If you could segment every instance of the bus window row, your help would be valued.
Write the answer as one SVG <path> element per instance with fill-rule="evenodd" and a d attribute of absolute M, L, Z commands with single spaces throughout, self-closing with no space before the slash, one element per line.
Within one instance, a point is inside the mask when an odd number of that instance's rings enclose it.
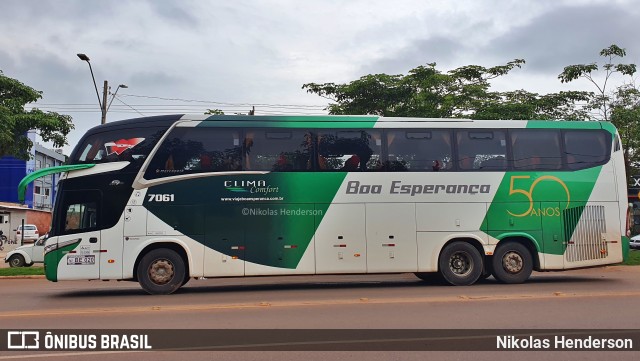
<path fill-rule="evenodd" d="M 534 171 L 579 170 L 603 164 L 609 160 L 611 149 L 611 134 L 602 130 L 508 129 L 326 129 L 314 130 L 292 129 L 247 129 L 178 127 L 173 129 L 161 145 L 146 170 L 145 178 L 151 179 L 175 175 L 209 172 L 250 171 L 294 172 L 305 171 L 371 171 L 394 172 L 412 171 L 423 172 L 473 171 Z"/>

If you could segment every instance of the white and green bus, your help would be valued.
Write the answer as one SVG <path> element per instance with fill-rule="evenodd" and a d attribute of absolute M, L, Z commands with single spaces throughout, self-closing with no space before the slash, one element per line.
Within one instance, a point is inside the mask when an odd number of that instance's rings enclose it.
<path fill-rule="evenodd" d="M 89 279 L 138 281 L 147 293 L 168 295 L 193 278 L 280 275 L 392 273 L 410 272 L 425 280 L 437 277 L 453 285 L 470 285 L 491 274 L 502 283 L 526 282 L 532 271 L 553 271 L 621 263 L 628 250 L 626 176 L 619 134 L 609 122 L 586 122 L 395 118 L 368 116 L 206 116 L 178 115 L 132 119 L 99 126 L 89 130 L 73 151 L 67 165 L 43 172 L 63 171 L 45 254 L 46 277 L 51 281 Z M 24 182 L 42 175 L 37 172 Z"/>

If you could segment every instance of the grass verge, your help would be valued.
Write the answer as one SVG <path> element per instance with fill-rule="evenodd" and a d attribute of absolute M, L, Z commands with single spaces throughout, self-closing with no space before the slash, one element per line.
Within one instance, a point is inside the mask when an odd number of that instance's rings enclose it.
<path fill-rule="evenodd" d="M 0 276 L 11 276 L 32 275 L 44 275 L 44 267 L 20 267 L 18 268 L 0 268 Z"/>
<path fill-rule="evenodd" d="M 623 265 L 640 265 L 640 250 L 632 250 L 629 252 L 629 256 L 626 262 L 623 263 Z"/>

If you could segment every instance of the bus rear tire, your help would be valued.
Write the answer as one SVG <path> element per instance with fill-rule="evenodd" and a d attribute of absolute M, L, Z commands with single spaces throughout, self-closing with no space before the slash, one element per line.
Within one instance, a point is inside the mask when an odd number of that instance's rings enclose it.
<path fill-rule="evenodd" d="M 460 241 L 456 241 L 446 246 L 441 253 L 439 259 L 439 268 L 442 278 L 448 283 L 452 285 L 459 286 L 471 285 L 479 279 L 483 272 L 483 261 L 480 252 L 472 245 L 468 243 Z"/>
<path fill-rule="evenodd" d="M 144 255 L 140 261 L 137 270 L 137 278 L 142 288 L 149 294 L 171 294 L 181 287 L 185 278 L 185 266 L 184 261 L 180 255 L 172 250 L 164 248 L 159 248 L 151 251 Z"/>
<path fill-rule="evenodd" d="M 511 242 L 498 245 L 494 253 L 492 263 L 492 272 L 495 278 L 502 283 L 511 284 L 524 283 L 530 276 L 533 269 L 533 258 L 528 248 L 520 243 Z"/>

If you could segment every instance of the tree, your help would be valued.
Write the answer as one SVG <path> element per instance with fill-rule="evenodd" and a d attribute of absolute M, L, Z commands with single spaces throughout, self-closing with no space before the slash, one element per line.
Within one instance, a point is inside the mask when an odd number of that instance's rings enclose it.
<path fill-rule="evenodd" d="M 625 163 L 626 173 L 629 177 L 637 173 L 640 166 L 640 90 L 632 83 L 618 87 L 614 96 L 615 100 L 611 105 L 611 121 L 618 129 L 622 144 Z"/>
<path fill-rule="evenodd" d="M 592 98 L 592 93 L 579 91 L 570 91 L 541 95 L 523 90 L 500 92 L 491 94 L 487 101 L 476 108 L 474 113 L 469 116 L 474 119 L 510 119 L 529 120 L 533 119 L 548 120 L 583 120 L 588 118 L 588 111 L 576 105 L 577 103 L 587 101 Z"/>
<path fill-rule="evenodd" d="M 621 58 L 626 56 L 626 50 L 614 44 L 600 51 L 600 56 L 605 57 L 608 61 L 601 67 L 604 71 L 604 79 L 601 84 L 594 78 L 594 72 L 600 70 L 599 66 L 595 63 L 570 65 L 565 67 L 563 71 L 558 76 L 562 83 L 567 83 L 582 78 L 586 79 L 596 87 L 598 93 L 589 100 L 589 108 L 598 111 L 599 120 L 610 121 L 612 103 L 615 101 L 616 92 L 609 92 L 607 88 L 610 77 L 617 73 L 624 75 L 633 76 L 636 71 L 636 64 L 613 64 L 614 58 Z"/>
<path fill-rule="evenodd" d="M 487 68 L 476 65 L 464 66 L 444 73 L 436 69 L 436 64 L 432 63 L 412 69 L 407 75 L 390 75 L 384 74 L 366 75 L 357 80 L 344 84 L 326 83 L 322 84 L 310 83 L 302 85 L 308 91 L 333 101 L 328 107 L 330 114 L 373 114 L 383 116 L 412 117 L 468 117 L 476 119 L 585 119 L 586 112 L 577 107 L 575 103 L 590 99 L 590 92 L 564 92 L 542 95 L 521 90 L 506 92 L 490 92 L 490 80 L 507 74 L 515 68 L 519 68 L 526 62 L 520 58 L 505 64 Z"/>
<path fill-rule="evenodd" d="M 42 93 L 14 79 L 7 77 L 0 70 L 0 157 L 7 155 L 22 159 L 29 159 L 32 143 L 26 136 L 27 131 L 35 129 L 45 142 L 52 141 L 55 147 L 61 147 L 67 144 L 66 137 L 73 127 L 71 117 L 53 112 L 44 112 L 36 108 L 26 111 L 25 106 L 42 98 Z"/>
<path fill-rule="evenodd" d="M 638 89 L 634 86 L 633 77 L 636 72 L 636 64 L 630 64 L 614 63 L 614 59 L 626 57 L 625 49 L 614 44 L 600 51 L 600 56 L 605 57 L 606 61 L 602 67 L 604 71 L 604 79 L 599 83 L 595 78 L 596 72 L 601 69 L 596 63 L 571 65 L 567 66 L 557 77 L 564 83 L 573 81 L 582 78 L 586 79 L 596 87 L 597 91 L 589 100 L 587 108 L 596 111 L 595 120 L 612 121 L 618 129 L 623 145 L 627 175 L 631 176 L 633 166 L 637 167 L 640 160 L 638 136 L 640 135 L 640 100 Z M 618 86 L 615 90 L 609 90 L 609 81 L 615 73 L 629 77 L 629 83 Z"/>
<path fill-rule="evenodd" d="M 444 73 L 436 69 L 436 64 L 432 63 L 414 68 L 406 75 L 391 75 L 383 74 L 367 75 L 346 84 L 326 83 L 322 84 L 312 83 L 304 84 L 302 88 L 335 102 L 328 106 L 329 114 L 373 114 L 383 116 L 412 117 L 459 117 L 467 115 L 469 111 L 488 99 L 489 80 L 506 74 L 513 69 L 521 67 L 525 60 L 517 59 L 506 64 L 488 68 L 475 65 L 464 66 Z"/>

